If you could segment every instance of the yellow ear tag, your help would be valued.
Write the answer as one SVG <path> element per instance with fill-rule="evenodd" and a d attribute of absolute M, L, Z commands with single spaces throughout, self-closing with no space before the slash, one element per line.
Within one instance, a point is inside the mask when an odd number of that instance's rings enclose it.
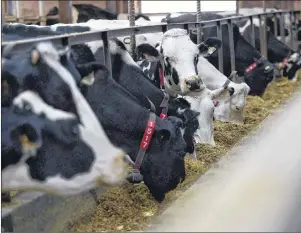
<path fill-rule="evenodd" d="M 30 141 L 26 135 L 22 135 L 19 137 L 22 147 L 25 149 L 29 149 L 36 148 L 38 147 L 36 143 Z"/>
<path fill-rule="evenodd" d="M 208 50 L 208 54 L 210 54 L 210 55 L 214 53 L 216 50 L 216 48 L 214 47 L 209 47 Z"/>
<path fill-rule="evenodd" d="M 82 79 L 81 82 L 82 84 L 89 85 L 90 86 L 91 84 L 92 86 L 95 80 L 94 76 L 92 76 L 91 74 L 87 76 Z"/>
<path fill-rule="evenodd" d="M 277 21 L 276 20 L 273 16 L 272 21 L 273 22 Z"/>

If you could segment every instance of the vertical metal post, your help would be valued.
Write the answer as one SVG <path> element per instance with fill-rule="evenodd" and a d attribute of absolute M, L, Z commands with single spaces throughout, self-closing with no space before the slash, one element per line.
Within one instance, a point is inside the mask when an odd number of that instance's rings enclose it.
<path fill-rule="evenodd" d="M 102 31 L 101 36 L 103 43 L 103 48 L 105 64 L 109 71 L 109 76 L 112 77 L 112 67 L 110 53 L 109 41 L 108 36 L 108 32 L 103 32 Z"/>
<path fill-rule="evenodd" d="M 266 19 L 266 15 L 262 15 L 260 18 L 259 16 L 260 24 L 263 23 L 263 24 L 260 31 L 261 33 L 260 43 L 261 43 L 260 47 L 261 53 L 263 56 L 267 58 L 267 34 Z M 266 13 L 266 1 L 262 1 L 263 9 L 263 13 Z"/>
<path fill-rule="evenodd" d="M 236 0 L 236 13 L 238 16 L 239 12 L 239 2 L 240 1 Z"/>
<path fill-rule="evenodd" d="M 44 12 L 44 2 L 43 0 L 39 0 L 39 16 L 40 24 L 41 26 L 45 26 L 46 24 L 46 22 Z"/>
<path fill-rule="evenodd" d="M 67 24 L 72 23 L 72 0 L 65 0 L 63 1 L 58 1 L 59 5 L 59 13 L 60 21 L 63 23 Z"/>
<path fill-rule="evenodd" d="M 19 1 L 17 0 L 15 2 L 16 14 L 17 22 L 22 23 L 23 21 L 23 19 L 21 19 L 20 12 L 20 8 Z"/>
<path fill-rule="evenodd" d="M 284 33 L 284 16 L 282 12 L 280 12 L 280 30 L 281 40 L 284 44 L 285 43 L 285 39 L 284 36 L 285 38 Z"/>
<path fill-rule="evenodd" d="M 293 23 L 296 24 L 296 21 L 294 16 L 292 12 L 289 12 L 290 28 L 289 26 L 290 41 L 290 45 L 291 49 L 293 49 L 294 51 L 295 45 L 294 46 L 295 36 L 293 28 Z"/>
<path fill-rule="evenodd" d="M 275 19 L 273 25 L 274 23 L 274 31 L 275 29 L 274 34 L 276 38 L 278 35 L 278 25 L 277 21 L 278 17 L 277 19 L 277 14 L 273 14 L 273 18 Z"/>
<path fill-rule="evenodd" d="M 136 26 L 135 25 L 135 9 L 134 0 L 128 0 L 128 9 L 129 21 L 130 27 Z M 136 48 L 135 34 L 133 35 L 131 35 L 130 40 L 130 45 L 131 51 L 130 51 L 132 56 L 134 59 L 135 61 L 135 46 Z"/>
<path fill-rule="evenodd" d="M 230 19 L 228 19 L 227 22 L 229 38 L 230 53 L 231 65 L 231 70 L 234 71 L 236 70 L 235 59 L 234 41 L 233 31 L 233 27 L 232 20 Z"/>
<path fill-rule="evenodd" d="M 218 51 L 218 60 L 219 70 L 222 74 L 223 72 L 223 46 L 221 46 L 221 47 Z M 222 26 L 220 21 L 218 21 L 217 24 L 217 34 L 218 40 L 219 38 L 222 42 Z"/>
<path fill-rule="evenodd" d="M 200 23 L 201 21 L 201 4 L 200 0 L 197 0 L 197 17 L 196 22 Z M 197 44 L 200 44 L 201 43 L 202 35 L 201 24 L 197 29 Z"/>
<path fill-rule="evenodd" d="M 250 16 L 251 30 L 251 43 L 254 48 L 255 46 L 255 29 L 253 21 L 253 16 Z"/>

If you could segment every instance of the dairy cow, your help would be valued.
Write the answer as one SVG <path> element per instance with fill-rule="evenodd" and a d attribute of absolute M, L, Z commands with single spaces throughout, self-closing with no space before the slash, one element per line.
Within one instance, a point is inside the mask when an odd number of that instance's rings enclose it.
<path fill-rule="evenodd" d="M 157 201 L 161 201 L 165 198 L 165 193 L 175 188 L 180 181 L 184 179 L 185 175 L 184 159 L 186 144 L 182 136 L 181 129 L 183 122 L 178 118 L 172 117 L 168 117 L 164 120 L 156 116 L 145 107 L 140 106 L 141 102 L 118 84 L 112 79 L 108 77 L 108 72 L 104 66 L 98 63 L 87 60 L 83 63 L 77 61 L 78 56 L 72 55 L 77 65 L 76 67 L 80 74 L 80 78 L 78 83 L 88 102 L 98 118 L 111 142 L 129 155 L 132 160 L 136 162 L 136 170 L 140 172 L 143 176 L 143 181 L 149 189 L 153 196 Z M 54 105 L 57 98 L 52 98 L 51 85 L 46 88 L 41 88 L 41 85 L 47 85 L 38 78 L 34 86 L 24 86 L 26 82 L 23 82 L 23 88 L 33 88 L 37 90 L 41 96 L 45 98 L 49 104 Z M 99 48 L 99 41 L 93 45 L 89 54 L 84 54 L 88 57 L 94 57 L 92 52 L 95 48 Z M 16 73 L 20 82 L 26 80 L 26 76 Z M 63 109 L 70 104 L 67 100 L 60 104 Z M 119 47 L 113 45 L 110 47 L 113 52 Z M 15 60 L 14 63 L 20 71 L 22 68 Z M 77 54 L 73 46 L 70 53 Z M 16 67 L 12 67 L 8 70 L 16 70 Z M 58 84 L 53 83 L 54 87 Z M 82 48 L 78 47 L 79 51 Z M 145 136 L 150 133 L 148 137 Z"/>
<path fill-rule="evenodd" d="M 68 195 L 83 192 L 102 184 L 117 184 L 125 177 L 125 168 L 122 161 L 122 151 L 111 144 L 94 113 L 78 89 L 72 76 L 59 62 L 60 56 L 51 44 L 45 43 L 39 43 L 29 53 L 24 51 L 22 55 L 5 52 L 2 58 L 2 94 L 1 92 L 3 118 L 1 123 L 2 141 L 1 155 L 2 159 L 2 189 L 13 189 L 36 188 L 62 195 Z M 33 75 L 47 82 L 49 75 L 58 82 L 52 89 L 54 95 L 63 95 L 61 90 L 66 89 L 70 92 L 69 102 L 74 102 L 76 114 L 53 108 L 45 103 L 42 98 L 52 102 L 45 91 L 41 98 L 36 92 L 27 90 L 31 84 L 32 90 L 35 84 Z M 57 105 L 64 104 L 61 98 L 56 98 Z M 23 81 L 19 70 L 26 77 Z"/>
<path fill-rule="evenodd" d="M 247 83 L 250 88 L 249 95 L 263 95 L 264 92 L 269 82 L 271 82 L 274 76 L 274 65 L 267 60 L 263 58 L 259 52 L 240 34 L 238 26 L 234 24 L 233 27 L 234 49 L 235 53 L 235 61 L 237 73 L 238 76 L 244 77 L 244 81 Z M 223 41 L 222 45 L 223 53 L 223 70 L 225 75 L 228 76 L 232 73 L 231 69 L 230 60 L 230 51 L 228 30 L 227 25 L 223 25 L 222 28 Z M 216 27 L 206 27 L 202 29 L 204 39 L 211 37 L 217 36 Z M 224 17 L 215 13 L 203 13 L 202 16 L 202 20 L 220 19 Z M 208 61 L 213 64 L 217 68 L 218 66 L 218 57 L 216 53 L 208 58 Z M 177 17 L 167 19 L 167 23 L 172 23 L 181 21 L 186 20 L 183 16 L 180 20 L 179 16 Z"/>
<path fill-rule="evenodd" d="M 174 116 L 178 117 L 184 121 L 183 128 L 182 127 L 184 137 L 187 144 L 186 152 L 190 154 L 193 152 L 194 144 L 190 143 L 192 142 L 193 133 L 196 129 L 197 121 L 196 117 L 198 113 L 189 109 L 189 106 L 184 109 L 182 108 L 184 105 L 179 106 L 175 101 L 170 100 L 169 103 L 164 93 L 155 88 L 146 80 L 144 75 L 134 61 L 126 49 L 123 43 L 116 39 L 111 42 L 111 56 L 113 75 L 114 80 L 124 87 L 140 101 L 146 98 L 142 96 L 146 95 L 154 104 L 156 108 L 156 114 L 159 116 Z M 2 30 L 4 38 L 11 37 L 12 40 L 15 37 L 23 37 L 30 38 L 38 35 L 41 36 L 52 34 L 57 35 L 64 33 L 89 30 L 89 27 L 77 26 L 69 26 L 65 25 L 59 26 L 55 25 L 55 28 L 47 27 L 28 26 L 20 24 L 11 24 L 9 25 L 4 25 Z M 89 45 L 76 45 L 72 46 L 73 55 L 76 56 L 77 62 L 84 63 L 89 56 L 88 61 L 94 61 L 96 60 L 101 63 L 104 63 L 103 50 L 103 45 L 102 41 L 97 42 L 87 43 Z M 169 112 L 168 110 L 176 107 L 182 111 L 178 112 Z M 95 54 L 90 54 L 92 50 Z M 137 80 L 133 83 L 133 79 Z"/>
<path fill-rule="evenodd" d="M 72 17 L 73 23 L 77 23 L 86 22 L 90 20 L 91 19 L 98 19 L 117 20 L 121 20 L 128 19 L 128 15 L 114 12 L 111 12 L 105 9 L 96 6 L 92 4 L 73 4 L 72 7 Z M 48 11 L 47 16 L 57 16 L 59 15 L 59 11 L 58 7 L 55 6 Z M 135 16 L 135 20 L 142 18 L 146 20 L 150 21 L 149 17 L 145 15 L 140 13 L 136 13 Z M 46 21 L 46 25 L 53 25 L 59 23 L 59 19 L 47 19 Z"/>
<path fill-rule="evenodd" d="M 136 50 L 138 58 L 143 59 L 138 62 L 141 68 L 154 82 L 159 88 L 158 83 L 160 83 L 160 77 L 164 76 L 164 87 L 169 87 L 173 94 L 181 94 L 179 83 L 179 79 L 176 75 L 172 76 L 169 61 L 160 52 L 161 48 L 169 54 L 175 51 L 174 54 L 180 53 L 186 62 L 190 61 L 190 65 L 191 69 L 196 68 L 197 73 L 204 83 L 210 90 L 214 90 L 225 87 L 229 89 L 228 93 L 224 93 L 222 98 L 218 97 L 220 103 L 216 106 L 214 114 L 215 119 L 230 122 L 243 122 L 243 117 L 242 115 L 247 95 L 250 89 L 245 83 L 237 84 L 229 80 L 226 76 L 222 74 L 211 64 L 206 60 L 213 56 L 219 45 L 218 40 L 213 38 L 208 39 L 197 47 L 189 38 L 186 31 L 178 28 L 177 30 L 182 33 L 182 37 L 178 36 L 175 40 L 179 40 L 178 42 L 174 42 L 170 37 L 169 43 L 162 43 L 156 49 L 149 45 L 145 44 L 138 45 Z M 197 95 L 201 93 L 191 92 L 187 95 L 199 96 Z M 152 71 L 147 67 L 155 67 Z M 165 60 L 165 62 L 162 61 L 162 56 Z M 172 46 L 176 44 L 176 43 L 180 43 L 176 46 Z M 175 60 L 180 63 L 180 60 L 176 59 Z M 204 88 L 203 82 L 201 87 Z M 183 47 L 183 51 L 179 49 Z M 215 99 L 218 96 L 214 96 Z M 217 111 L 220 114 L 216 114 Z"/>

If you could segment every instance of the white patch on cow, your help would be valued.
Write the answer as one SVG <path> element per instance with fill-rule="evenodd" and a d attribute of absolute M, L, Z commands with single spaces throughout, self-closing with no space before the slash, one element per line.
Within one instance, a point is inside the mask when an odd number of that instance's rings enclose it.
<path fill-rule="evenodd" d="M 73 24 L 77 23 L 78 19 L 79 12 L 78 11 L 73 5 L 72 7 L 72 22 Z"/>
<path fill-rule="evenodd" d="M 121 58 L 126 64 L 134 66 L 138 66 L 129 53 L 129 52 L 122 49 L 113 41 L 111 41 L 109 42 L 110 52 L 113 54 L 117 54 L 121 55 Z M 103 41 L 93 41 L 91 42 L 87 42 L 86 44 L 91 50 L 94 55 L 98 49 L 103 47 Z"/>
<path fill-rule="evenodd" d="M 229 84 L 229 87 L 233 87 L 235 91 L 231 97 L 228 93 L 221 95 L 216 99 L 220 102 L 217 107 L 215 107 L 214 117 L 217 120 L 228 122 L 239 123 L 243 123 L 243 110 L 245 106 L 247 96 L 251 88 L 245 83 L 237 84 L 231 81 Z M 227 77 L 218 70 L 209 62 L 204 58 L 200 56 L 199 61 L 197 66 L 199 74 L 207 88 L 211 90 L 215 90 L 222 87 L 227 80 Z"/>
<path fill-rule="evenodd" d="M 199 55 L 199 51 L 197 45 L 192 42 L 186 30 L 177 28 L 171 29 L 165 32 L 163 35 L 161 46 L 163 50 L 163 55 L 164 59 L 168 59 L 169 64 L 170 63 L 171 67 L 176 70 L 179 78 L 179 82 L 180 94 L 184 95 L 190 91 L 188 85 L 187 87 L 186 81 L 190 81 L 195 80 L 200 78 L 196 73 L 194 62 L 194 58 Z M 166 76 L 165 79 L 174 80 L 170 77 Z M 171 86 L 166 82 L 167 90 Z"/>
<path fill-rule="evenodd" d="M 176 18 L 182 15 L 183 15 L 183 13 L 179 13 L 175 12 L 176 13 L 172 13 L 170 14 L 170 18 Z"/>
<path fill-rule="evenodd" d="M 244 26 L 240 27 L 239 26 L 239 31 L 242 35 L 248 27 L 251 26 L 251 22 L 249 19 L 246 24 Z M 260 27 L 260 20 L 257 18 L 253 18 L 253 21 L 254 27 Z"/>
<path fill-rule="evenodd" d="M 201 95 L 197 97 L 184 96 L 183 98 L 184 98 L 191 104 L 191 108 L 192 110 L 200 112 L 200 114 L 198 117 L 199 127 L 196 131 L 194 136 L 196 143 L 209 144 L 213 146 L 215 146 L 214 138 L 213 133 L 214 127 L 213 123 L 214 105 L 212 100 L 212 96 L 210 94 L 208 90 L 204 91 L 203 91 Z"/>
<path fill-rule="evenodd" d="M 66 195 L 73 194 L 88 190 L 95 187 L 100 182 L 106 184 L 115 184 L 120 182 L 125 177 L 125 170 L 123 160 L 123 154 L 121 150 L 112 145 L 105 133 L 97 118 L 89 105 L 78 89 L 72 76 L 59 62 L 59 57 L 57 52 L 50 43 L 39 43 L 36 47 L 43 59 L 43 61 L 67 83 L 71 91 L 74 103 L 76 104 L 78 114 L 82 123 L 79 127 L 80 138 L 89 146 L 94 153 L 95 157 L 93 164 L 88 172 L 84 174 L 80 174 L 70 179 L 66 179 L 58 175 L 54 177 L 49 177 L 45 182 L 39 182 L 30 178 L 28 174 L 28 166 L 24 163 L 11 166 L 2 171 L 2 176 L 4 180 L 3 185 L 3 189 L 28 188 L 40 188 L 44 190 L 54 192 L 58 194 Z M 50 114 L 54 116 L 58 113 L 53 112 Z M 35 107 L 34 103 L 31 104 Z"/>

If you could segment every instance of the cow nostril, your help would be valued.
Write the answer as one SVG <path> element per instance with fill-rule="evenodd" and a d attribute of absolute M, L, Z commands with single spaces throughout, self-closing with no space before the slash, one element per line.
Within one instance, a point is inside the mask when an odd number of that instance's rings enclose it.
<path fill-rule="evenodd" d="M 240 110 L 240 108 L 236 106 L 236 110 Z"/>

